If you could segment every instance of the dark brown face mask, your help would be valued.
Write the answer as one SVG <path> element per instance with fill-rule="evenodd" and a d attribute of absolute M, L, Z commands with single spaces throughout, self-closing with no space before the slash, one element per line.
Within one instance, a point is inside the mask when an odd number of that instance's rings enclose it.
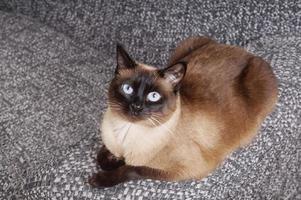
<path fill-rule="evenodd" d="M 115 76 L 111 83 L 109 91 L 109 105 L 117 112 L 131 121 L 142 120 L 152 116 L 163 118 L 169 115 L 175 108 L 176 97 L 180 87 L 180 82 L 185 75 L 186 67 L 185 63 L 178 63 L 172 66 L 162 70 L 156 69 L 147 69 L 133 60 L 122 47 L 121 45 L 117 45 L 117 66 L 115 72 Z"/>

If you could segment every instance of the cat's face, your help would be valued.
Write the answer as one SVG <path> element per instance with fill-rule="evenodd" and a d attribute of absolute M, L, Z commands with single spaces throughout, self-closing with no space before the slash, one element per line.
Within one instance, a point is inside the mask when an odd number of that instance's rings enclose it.
<path fill-rule="evenodd" d="M 115 76 L 110 85 L 109 92 L 109 106 L 113 112 L 128 121 L 135 122 L 147 121 L 157 125 L 167 120 L 172 114 L 176 108 L 178 97 L 178 92 L 180 87 L 180 83 L 185 74 L 186 66 L 184 63 L 178 63 L 165 69 L 161 70 L 152 67 L 137 63 L 130 58 L 130 57 L 119 44 L 117 47 L 117 67 L 115 72 Z"/>

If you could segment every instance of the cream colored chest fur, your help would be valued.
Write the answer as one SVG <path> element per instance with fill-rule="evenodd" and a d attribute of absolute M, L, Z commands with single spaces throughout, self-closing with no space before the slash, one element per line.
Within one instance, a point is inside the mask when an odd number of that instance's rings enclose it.
<path fill-rule="evenodd" d="M 178 121 L 179 111 L 175 112 L 171 118 L 166 122 L 162 125 L 155 127 L 148 127 L 138 124 L 131 123 L 120 118 L 120 117 L 115 116 L 109 108 L 105 113 L 102 125 L 102 138 L 105 145 L 115 156 L 120 157 L 124 157 L 127 164 L 138 166 L 146 165 L 150 161 L 168 142 L 172 136 L 173 130 L 176 126 L 176 122 Z"/>

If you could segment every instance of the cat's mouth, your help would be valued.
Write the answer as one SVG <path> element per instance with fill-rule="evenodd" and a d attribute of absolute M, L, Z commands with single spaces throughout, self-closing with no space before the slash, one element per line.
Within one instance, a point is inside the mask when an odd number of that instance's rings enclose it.
<path fill-rule="evenodd" d="M 129 121 L 134 122 L 142 121 L 147 120 L 147 118 L 150 116 L 147 114 L 142 112 L 132 111 L 128 111 L 126 115 L 127 115 L 126 117 Z"/>
<path fill-rule="evenodd" d="M 142 124 L 146 126 L 152 127 L 156 127 L 161 125 L 161 124 L 165 122 L 159 119 L 163 116 L 158 113 L 139 113 L 141 114 L 134 113 L 130 113 L 126 118 L 129 122 Z"/>
<path fill-rule="evenodd" d="M 131 123 L 144 124 L 142 125 L 154 127 L 159 125 L 160 124 L 159 120 L 154 117 L 153 114 L 149 113 L 142 112 L 140 113 L 134 113 L 129 111 L 125 111 L 127 112 L 118 113 L 122 118 Z"/>
<path fill-rule="evenodd" d="M 124 120 L 130 122 L 130 123 L 134 123 L 143 124 L 143 125 L 153 127 L 160 126 L 160 124 L 164 123 L 166 116 L 161 112 L 149 112 L 142 110 L 139 111 L 131 109 L 127 109 L 120 107 L 116 107 L 109 105 L 110 108 L 113 112 L 114 113 Z"/>

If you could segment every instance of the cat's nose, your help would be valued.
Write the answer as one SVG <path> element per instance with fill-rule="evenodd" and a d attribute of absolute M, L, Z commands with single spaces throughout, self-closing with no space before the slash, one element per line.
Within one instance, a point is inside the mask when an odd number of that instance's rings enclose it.
<path fill-rule="evenodd" d="M 130 108 L 132 112 L 136 113 L 136 114 L 142 110 L 142 104 L 140 104 L 134 103 L 130 105 Z"/>

